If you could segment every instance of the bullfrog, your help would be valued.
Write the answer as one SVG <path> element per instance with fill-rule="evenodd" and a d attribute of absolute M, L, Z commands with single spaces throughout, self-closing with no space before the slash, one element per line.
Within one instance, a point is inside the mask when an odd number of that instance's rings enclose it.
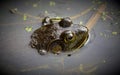
<path fill-rule="evenodd" d="M 30 46 L 33 48 L 37 49 L 38 52 L 42 55 L 44 55 L 48 53 L 59 54 L 63 52 L 65 52 L 74 51 L 74 50 L 82 47 L 88 39 L 89 36 L 88 31 L 89 31 L 87 27 L 82 25 L 77 24 L 73 24 L 72 20 L 68 17 L 62 18 L 60 18 L 58 22 L 57 20 L 56 22 L 57 18 L 51 18 L 47 16 L 48 17 L 46 17 L 42 20 L 42 24 L 41 27 L 34 31 L 32 35 L 31 36 Z"/>

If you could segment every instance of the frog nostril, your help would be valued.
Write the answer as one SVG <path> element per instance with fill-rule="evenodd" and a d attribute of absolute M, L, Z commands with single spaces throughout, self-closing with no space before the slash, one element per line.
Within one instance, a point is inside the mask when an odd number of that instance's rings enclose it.
<path fill-rule="evenodd" d="M 82 27 L 81 30 L 85 32 L 89 31 L 88 30 L 87 27 Z"/>

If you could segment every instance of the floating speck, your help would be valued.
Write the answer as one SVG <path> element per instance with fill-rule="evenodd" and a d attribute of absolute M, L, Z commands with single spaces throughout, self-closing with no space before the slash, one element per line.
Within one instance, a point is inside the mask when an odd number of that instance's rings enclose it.
<path fill-rule="evenodd" d="M 101 17 L 104 22 L 106 19 L 106 18 L 107 17 L 103 16 Z"/>
<path fill-rule="evenodd" d="M 82 25 L 83 25 L 83 22 L 81 20 L 79 24 Z"/>
<path fill-rule="evenodd" d="M 113 35 L 117 35 L 118 33 L 114 31 L 112 33 Z"/>
<path fill-rule="evenodd" d="M 38 5 L 37 4 L 33 4 L 33 7 L 37 7 Z"/>
<path fill-rule="evenodd" d="M 50 1 L 49 4 L 51 6 L 55 6 L 57 4 L 53 1 Z"/>
<path fill-rule="evenodd" d="M 83 70 L 83 64 L 80 64 L 79 69 L 80 71 Z"/>
<path fill-rule="evenodd" d="M 100 32 L 100 36 L 103 36 L 103 33 Z"/>
<path fill-rule="evenodd" d="M 103 21 L 105 21 L 107 17 L 107 13 L 109 12 L 102 12 L 102 13 L 101 17 Z"/>
<path fill-rule="evenodd" d="M 102 15 L 106 15 L 106 12 L 102 12 Z"/>
<path fill-rule="evenodd" d="M 27 15 L 25 14 L 24 13 L 23 18 L 24 21 L 27 20 Z"/>
<path fill-rule="evenodd" d="M 48 12 L 49 11 L 45 10 L 45 14 L 48 14 Z"/>
<path fill-rule="evenodd" d="M 25 29 L 27 32 L 31 32 L 32 31 L 32 27 L 25 27 Z"/>

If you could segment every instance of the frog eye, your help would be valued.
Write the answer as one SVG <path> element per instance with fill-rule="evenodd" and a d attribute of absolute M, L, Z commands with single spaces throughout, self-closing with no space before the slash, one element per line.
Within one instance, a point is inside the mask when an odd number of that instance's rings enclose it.
<path fill-rule="evenodd" d="M 63 38 L 65 42 L 71 42 L 75 40 L 75 34 L 71 31 L 69 30 L 67 30 L 63 32 L 60 37 L 62 40 Z"/>
<path fill-rule="evenodd" d="M 60 26 L 64 28 L 66 27 L 70 27 L 72 23 L 71 19 L 68 17 L 64 18 L 59 22 L 59 24 Z"/>
<path fill-rule="evenodd" d="M 71 31 L 67 31 L 69 32 L 66 32 L 66 40 L 69 41 L 73 39 L 74 35 Z"/>

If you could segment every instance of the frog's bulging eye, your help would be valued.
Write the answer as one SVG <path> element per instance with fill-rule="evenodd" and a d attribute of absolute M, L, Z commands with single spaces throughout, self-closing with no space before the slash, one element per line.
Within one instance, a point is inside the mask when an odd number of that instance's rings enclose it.
<path fill-rule="evenodd" d="M 66 34 L 66 40 L 69 41 L 73 39 L 74 35 L 71 31 L 67 31 Z"/>
<path fill-rule="evenodd" d="M 59 24 L 60 26 L 64 28 L 66 27 L 70 27 L 72 23 L 71 19 L 68 17 L 64 18 L 59 22 Z"/>
<path fill-rule="evenodd" d="M 60 37 L 62 39 L 66 42 L 71 42 L 75 40 L 75 35 L 72 31 L 68 30 L 67 30 L 63 32 Z"/>

